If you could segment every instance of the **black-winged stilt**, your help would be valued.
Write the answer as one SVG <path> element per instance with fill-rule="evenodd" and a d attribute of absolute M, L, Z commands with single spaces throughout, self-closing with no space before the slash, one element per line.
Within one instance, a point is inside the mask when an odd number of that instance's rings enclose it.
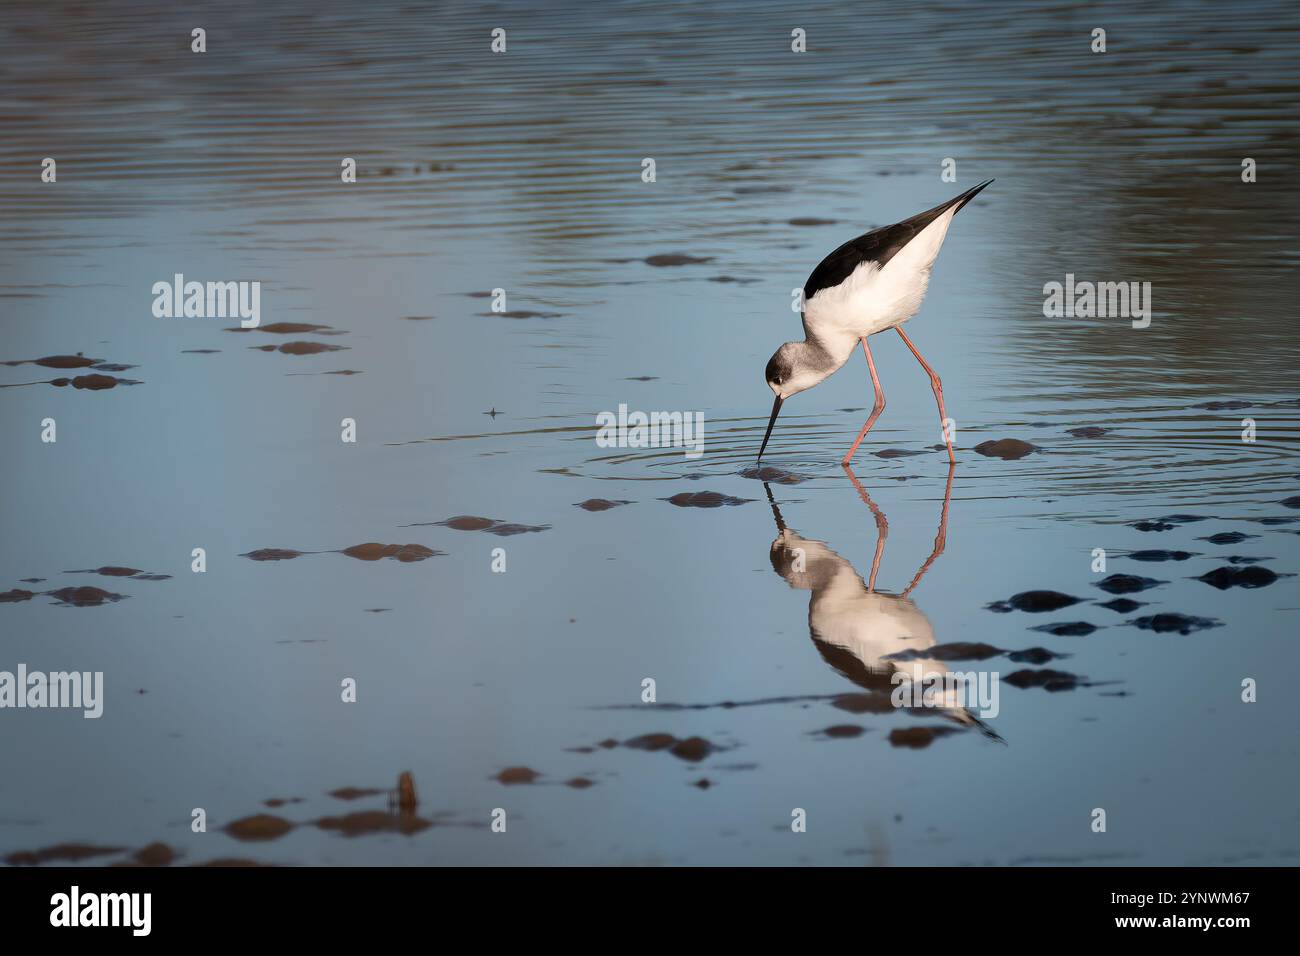
<path fill-rule="evenodd" d="M 868 336 L 893 327 L 928 374 L 937 402 L 942 426 L 946 419 L 941 381 L 902 329 L 902 324 L 916 314 L 926 291 L 931 271 L 953 216 L 993 180 L 989 179 L 945 203 L 903 221 L 869 232 L 842 245 L 817 265 L 804 286 L 803 323 L 806 341 L 784 343 L 766 364 L 765 377 L 776 398 L 759 454 L 761 459 L 784 400 L 825 380 L 846 363 L 860 340 L 874 387 L 873 410 L 842 462 L 846 466 L 886 405 L 868 342 Z M 950 461 L 956 462 L 948 429 L 942 429 Z"/>

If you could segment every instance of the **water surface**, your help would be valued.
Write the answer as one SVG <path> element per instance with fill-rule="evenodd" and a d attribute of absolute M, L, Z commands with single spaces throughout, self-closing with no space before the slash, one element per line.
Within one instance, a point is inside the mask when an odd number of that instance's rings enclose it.
<path fill-rule="evenodd" d="M 723 3 L 586 5 L 232 4 L 198 15 L 156 3 L 11 5 L 1 26 L 0 361 L 84 353 L 140 384 L 98 389 L 48 384 L 98 370 L 0 366 L 4 485 L 0 591 L 97 587 L 123 598 L 73 607 L 44 594 L 0 605 L 0 668 L 104 670 L 106 712 L 3 711 L 0 854 L 79 842 L 132 851 L 161 840 L 187 863 L 233 858 L 285 863 L 912 864 L 1291 862 L 1300 847 L 1293 685 L 1300 537 L 1296 352 L 1300 18 L 1289 3 L 1215 4 L 785 5 Z M 872 404 L 863 360 L 787 404 L 764 464 L 784 472 L 748 478 L 771 404 L 761 371 L 774 348 L 801 333 L 789 299 L 826 252 L 865 229 L 907 217 L 992 176 L 998 180 L 955 220 L 911 336 L 942 378 L 959 451 L 951 483 L 928 380 L 895 335 L 872 342 L 888 405 L 847 476 L 838 463 Z M 955 719 L 874 709 L 880 673 L 827 638 L 815 602 L 831 594 L 854 627 L 900 614 L 919 643 L 1049 651 L 1042 666 L 998 656 L 952 666 L 1010 674 L 1047 668 L 1078 678 L 1071 690 L 1004 684 L 992 735 Z M 231 320 L 153 318 L 151 286 L 173 277 L 262 281 L 262 321 L 325 325 L 325 332 L 226 332 Z M 1151 327 L 1116 319 L 1044 319 L 1042 285 L 1065 278 L 1152 283 Z M 597 446 L 596 414 L 619 407 L 705 414 L 706 452 Z M 336 818 L 377 809 L 403 769 L 416 780 L 422 826 Z M 993 611 L 987 605 L 1035 589 L 1086 599 L 1056 612 Z M 1160 580 L 1121 613 L 1098 583 L 1116 572 Z M 220 828 L 260 812 L 297 824 L 267 840 L 238 839 Z M 1268 586 L 1216 588 L 1198 576 L 1250 565 L 1280 576 Z M 1155 633 L 1128 622 L 1166 612 L 1216 620 L 1204 631 Z M 789 570 L 789 534 L 825 560 L 816 583 Z M 1038 447 L 1015 462 L 976 455 L 974 445 L 1007 437 Z M 679 507 L 664 499 L 706 490 L 746 501 L 721 508 Z M 304 340 L 347 348 L 310 355 L 258 350 Z M 1060 637 L 1030 627 L 1085 621 L 1098 630 Z M 1186 560 L 1133 561 L 1137 550 L 1188 551 Z M 442 523 L 461 515 L 499 522 L 479 531 Z M 117 565 L 169 580 L 85 573 Z M 188 52 L 192 27 L 208 29 L 208 53 Z M 304 552 L 280 561 L 243 557 L 267 548 Z M 191 808 L 207 809 L 209 833 L 190 832 Z M 58 183 L 39 182 L 44 156 L 58 159 Z M 358 160 L 358 182 L 339 182 L 342 157 Z M 489 52 L 494 26 L 508 30 L 507 54 Z M 1259 703 L 1240 702 L 1242 679 L 1259 681 Z M 789 52 L 794 27 L 808 31 L 808 53 Z M 1088 50 L 1096 26 L 1109 31 L 1105 55 Z M 807 810 L 807 833 L 790 833 L 791 809 Z M 496 807 L 508 812 L 505 835 L 486 828 Z M 1257 160 L 1258 182 L 1241 182 L 1241 158 Z M 641 704 L 643 679 L 655 679 L 658 705 Z M 342 679 L 357 680 L 357 703 L 340 702 Z M 44 418 L 57 420 L 58 442 L 40 443 Z M 1090 831 L 1095 807 L 1107 809 L 1108 833 Z M 940 181 L 943 159 L 957 159 L 957 182 Z M 505 315 L 483 294 L 506 289 Z"/>

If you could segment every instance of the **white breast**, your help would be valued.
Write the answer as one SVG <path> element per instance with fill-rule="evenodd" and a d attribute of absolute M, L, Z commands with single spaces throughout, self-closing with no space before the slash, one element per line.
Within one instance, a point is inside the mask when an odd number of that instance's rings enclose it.
<path fill-rule="evenodd" d="M 925 295 L 933 265 L 956 211 L 955 207 L 936 219 L 891 259 L 882 270 L 875 262 L 863 262 L 839 285 L 821 290 L 805 304 L 805 323 L 818 335 L 829 338 L 839 335 L 866 336 L 902 324 L 917 312 Z"/>

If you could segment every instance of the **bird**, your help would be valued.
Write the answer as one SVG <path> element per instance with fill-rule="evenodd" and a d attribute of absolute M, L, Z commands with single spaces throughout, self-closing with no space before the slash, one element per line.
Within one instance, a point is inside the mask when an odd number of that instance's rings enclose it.
<path fill-rule="evenodd" d="M 847 242 L 825 256 L 804 285 L 802 319 L 805 341 L 784 343 L 766 364 L 765 379 L 776 397 L 758 457 L 760 462 L 785 399 L 820 383 L 846 363 L 860 340 L 874 387 L 874 404 L 870 415 L 840 464 L 847 465 L 886 405 L 867 337 L 893 327 L 929 376 L 937 403 L 950 463 L 955 461 L 940 380 L 901 327 L 917 313 L 925 294 L 933 266 L 954 215 L 994 180 L 989 179 L 944 203 L 895 224 L 876 229 Z"/>
<path fill-rule="evenodd" d="M 873 515 L 877 529 L 877 541 L 869 577 L 865 582 L 852 563 L 818 540 L 806 538 L 786 525 L 768 484 L 764 483 L 778 532 L 768 551 L 772 568 L 793 588 L 811 591 L 807 621 L 814 646 L 833 669 L 880 700 L 882 707 L 900 681 L 915 680 L 918 672 L 923 682 L 941 682 L 951 667 L 931 651 L 938 644 L 932 623 L 910 596 L 945 547 L 953 471 L 951 465 L 938 530 L 931 554 L 902 593 L 895 594 L 877 589 L 876 581 L 888 532 L 888 521 L 847 465 L 847 475 Z M 964 727 L 976 729 L 987 738 L 1002 742 L 1002 738 L 978 718 L 950 687 L 944 687 L 937 700 L 942 716 Z"/>

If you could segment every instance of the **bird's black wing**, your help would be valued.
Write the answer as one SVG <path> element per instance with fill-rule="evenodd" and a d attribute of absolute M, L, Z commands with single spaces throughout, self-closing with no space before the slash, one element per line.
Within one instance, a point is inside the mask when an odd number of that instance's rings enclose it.
<path fill-rule="evenodd" d="M 827 256 L 810 275 L 804 287 L 804 301 L 809 300 L 820 290 L 837 286 L 846 280 L 862 262 L 875 262 L 881 268 L 932 222 L 955 204 L 958 210 L 994 180 L 989 180 L 942 204 L 898 223 L 874 230 L 845 243 Z"/>

